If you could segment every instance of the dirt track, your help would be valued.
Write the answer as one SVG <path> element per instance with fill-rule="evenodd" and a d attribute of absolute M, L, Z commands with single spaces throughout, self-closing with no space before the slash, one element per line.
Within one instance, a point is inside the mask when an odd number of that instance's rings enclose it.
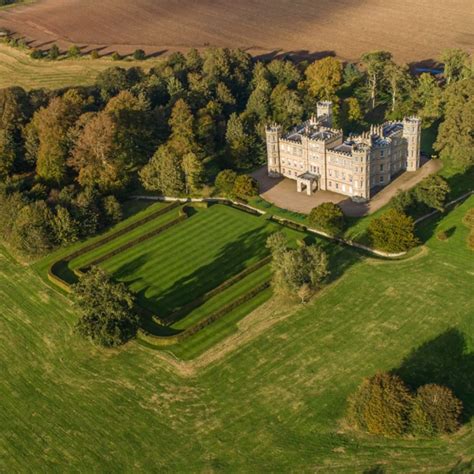
<path fill-rule="evenodd" d="M 272 53 L 291 52 L 317 57 L 322 55 L 335 54 L 344 59 L 356 59 L 364 52 L 376 49 L 387 49 L 393 52 L 397 60 L 409 62 L 435 58 L 442 49 L 448 47 L 459 47 L 472 51 L 474 40 L 472 29 L 474 22 L 474 11 L 471 0 L 400 0 L 393 2 L 378 0 L 198 0 L 100 0 L 42 0 L 32 5 L 0 11 L 0 27 L 5 27 L 32 41 L 34 46 L 46 47 L 54 41 L 65 47 L 72 43 L 83 45 L 85 50 L 101 46 L 105 52 L 117 50 L 125 54 L 141 46 L 149 53 L 160 53 L 186 49 L 190 47 L 223 46 L 241 47 L 256 55 Z"/>

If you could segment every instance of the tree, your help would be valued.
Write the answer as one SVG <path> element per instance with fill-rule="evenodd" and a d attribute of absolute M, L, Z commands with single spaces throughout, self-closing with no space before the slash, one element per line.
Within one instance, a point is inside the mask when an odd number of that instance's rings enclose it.
<path fill-rule="evenodd" d="M 322 281 L 328 275 L 328 261 L 326 253 L 316 245 L 307 246 L 303 245 L 295 249 L 289 248 L 286 237 L 281 232 L 270 236 L 267 240 L 267 246 L 270 250 L 272 254 L 273 287 L 278 294 L 285 296 L 291 296 L 298 295 L 303 302 L 307 300 L 315 289 L 319 287 Z"/>
<path fill-rule="evenodd" d="M 228 196 L 233 192 L 235 182 L 237 177 L 237 173 L 232 170 L 228 169 L 220 172 L 217 176 L 215 180 L 215 186 L 223 195 Z"/>
<path fill-rule="evenodd" d="M 60 51 L 57 45 L 55 44 L 53 44 L 49 50 L 48 53 L 48 59 L 52 60 L 56 60 L 58 59 L 60 55 Z"/>
<path fill-rule="evenodd" d="M 76 45 L 72 45 L 68 50 L 68 52 L 67 54 L 69 58 L 76 58 L 80 56 L 81 52 L 80 48 Z"/>
<path fill-rule="evenodd" d="M 106 192 L 122 189 L 128 180 L 127 170 L 123 163 L 120 161 L 115 144 L 116 126 L 111 115 L 103 111 L 88 118 L 86 123 L 79 135 L 76 141 L 70 157 L 67 163 L 78 173 L 77 180 L 82 186 L 97 186 L 101 191 Z"/>
<path fill-rule="evenodd" d="M 266 68 L 270 76 L 270 80 L 274 86 L 282 84 L 288 87 L 293 87 L 300 82 L 301 78 L 301 74 L 300 72 L 293 62 L 285 60 L 272 60 Z"/>
<path fill-rule="evenodd" d="M 422 180 L 415 188 L 414 192 L 417 200 L 425 204 L 429 207 L 438 210 L 442 212 L 450 191 L 449 185 L 445 179 L 438 175 L 433 175 Z"/>
<path fill-rule="evenodd" d="M 285 85 L 279 84 L 274 89 L 270 97 L 272 112 L 273 110 L 273 120 L 284 127 L 288 127 L 301 121 L 303 113 L 303 107 L 296 91 L 288 89 Z"/>
<path fill-rule="evenodd" d="M 409 419 L 412 403 L 412 396 L 404 383 L 398 376 L 387 373 L 379 373 L 370 378 L 366 378 L 357 390 L 348 400 L 348 421 L 356 428 L 374 434 L 389 436 L 401 436 L 409 430 Z"/>
<path fill-rule="evenodd" d="M 168 142 L 168 146 L 173 149 L 176 154 L 182 159 L 186 154 L 199 152 L 199 148 L 196 141 L 194 133 L 194 117 L 188 104 L 183 99 L 179 99 L 173 107 L 169 123 L 171 130 L 170 138 Z"/>
<path fill-rule="evenodd" d="M 456 431 L 460 425 L 459 420 L 462 410 L 462 404 L 460 400 L 456 398 L 452 391 L 446 387 L 434 384 L 430 384 L 418 387 L 410 415 L 410 423 L 412 432 L 417 435 L 430 436 L 451 433 Z"/>
<path fill-rule="evenodd" d="M 377 249 L 389 252 L 401 252 L 406 251 L 417 245 L 418 241 L 414 234 L 414 223 L 412 218 L 394 209 L 390 209 L 379 217 L 372 220 L 369 225 L 368 230 L 369 237 L 373 246 Z"/>
<path fill-rule="evenodd" d="M 336 204 L 330 202 L 326 202 L 312 209 L 309 215 L 308 220 L 311 225 L 321 229 L 332 235 L 339 235 L 342 231 L 344 227 L 344 215 L 341 208 Z"/>
<path fill-rule="evenodd" d="M 474 123 L 474 78 L 457 81 L 448 86 L 444 93 L 445 111 L 444 120 L 440 125 L 437 138 L 433 148 L 440 152 L 441 157 L 445 159 L 451 159 L 460 169 L 464 170 L 469 168 L 474 165 L 474 135 L 472 132 L 472 123 Z"/>
<path fill-rule="evenodd" d="M 246 132 L 243 121 L 237 114 L 232 113 L 227 124 L 226 137 L 228 154 L 235 167 L 242 168 L 247 167 L 251 162 L 251 153 L 253 142 L 251 135 Z"/>
<path fill-rule="evenodd" d="M 52 226 L 54 217 L 47 204 L 43 201 L 36 201 L 21 208 L 19 211 L 14 223 L 10 242 L 19 250 L 26 255 L 41 255 L 54 248 L 54 230 Z"/>
<path fill-rule="evenodd" d="M 392 118 L 402 118 L 403 112 L 402 114 L 394 115 L 404 96 L 408 96 L 411 88 L 411 82 L 409 72 L 407 66 L 400 66 L 389 60 L 385 65 L 384 72 L 384 76 L 387 82 L 391 98 L 391 106 Z"/>
<path fill-rule="evenodd" d="M 144 60 L 146 57 L 146 55 L 143 49 L 136 49 L 133 54 L 133 58 L 138 61 Z"/>
<path fill-rule="evenodd" d="M 31 58 L 36 60 L 41 59 L 44 57 L 44 54 L 42 50 L 36 48 L 31 51 L 30 56 Z"/>
<path fill-rule="evenodd" d="M 119 222 L 123 219 L 123 214 L 122 207 L 116 197 L 112 195 L 103 198 L 102 203 L 103 212 L 105 216 L 107 225 L 115 224 Z"/>
<path fill-rule="evenodd" d="M 202 186 L 202 182 L 204 169 L 202 162 L 199 160 L 195 154 L 191 152 L 187 154 L 183 157 L 182 164 L 185 180 L 185 190 L 186 194 L 196 191 Z"/>
<path fill-rule="evenodd" d="M 96 50 L 92 50 L 90 54 L 91 59 L 95 60 L 98 59 L 99 59 L 100 56 L 98 51 Z"/>
<path fill-rule="evenodd" d="M 75 219 L 80 222 L 80 235 L 83 237 L 89 236 L 95 234 L 100 228 L 102 221 L 101 211 L 99 205 L 99 197 L 97 191 L 91 187 L 87 187 L 81 191 L 74 200 L 73 204 L 74 216 Z"/>
<path fill-rule="evenodd" d="M 409 215 L 412 208 L 417 205 L 417 200 L 414 189 L 405 191 L 400 189 L 395 196 L 391 200 L 392 207 L 398 211 L 405 214 Z"/>
<path fill-rule="evenodd" d="M 172 196 L 181 195 L 185 190 L 184 174 L 182 170 L 182 162 L 173 150 L 165 145 L 161 145 L 148 164 L 143 167 L 139 174 L 144 187 L 148 190 L 159 191 L 165 195 Z"/>
<path fill-rule="evenodd" d="M 307 86 L 310 94 L 318 100 L 332 100 L 336 92 L 341 85 L 342 81 L 342 73 L 343 71 L 341 62 L 333 57 L 327 57 L 314 62 L 308 66 L 305 72 Z"/>
<path fill-rule="evenodd" d="M 66 162 L 70 146 L 68 132 L 88 104 L 87 100 L 77 90 L 71 89 L 62 96 L 53 98 L 47 107 L 37 111 L 28 126 L 32 130 L 28 137 L 32 142 L 30 148 L 36 155 L 36 171 L 39 177 L 49 182 L 60 184 L 64 182 L 66 175 Z"/>
<path fill-rule="evenodd" d="M 3 178 L 9 175 L 13 170 L 16 157 L 16 146 L 14 136 L 14 132 L 8 129 L 0 129 L 0 178 Z"/>
<path fill-rule="evenodd" d="M 390 62 L 392 57 L 391 53 L 384 51 L 376 51 L 363 54 L 361 58 L 361 61 L 366 70 L 369 90 L 371 107 L 375 109 L 377 95 L 379 91 L 380 84 L 383 80 L 386 66 Z"/>
<path fill-rule="evenodd" d="M 363 112 L 358 99 L 354 97 L 346 98 L 342 103 L 342 108 L 341 112 L 343 124 L 347 127 L 355 127 L 359 126 L 363 118 Z"/>
<path fill-rule="evenodd" d="M 68 209 L 64 207 L 59 205 L 56 209 L 56 214 L 52 223 L 57 242 L 62 245 L 73 243 L 77 241 L 80 233 L 79 228 L 79 224 L 72 216 Z"/>
<path fill-rule="evenodd" d="M 432 125 L 434 121 L 441 117 L 442 109 L 442 91 L 436 79 L 431 74 L 423 73 L 420 76 L 412 94 L 413 107 L 417 114 L 422 120 L 423 127 L 428 127 Z"/>
<path fill-rule="evenodd" d="M 468 53 L 460 49 L 447 49 L 443 51 L 440 57 L 440 61 L 444 64 L 444 75 L 446 79 L 448 85 L 453 81 L 463 79 L 471 75 L 470 58 Z"/>
<path fill-rule="evenodd" d="M 248 198 L 253 197 L 258 195 L 258 184 L 256 180 L 251 177 L 247 175 L 239 175 L 235 180 L 233 188 L 233 194 L 239 197 L 244 198 Z"/>
<path fill-rule="evenodd" d="M 115 51 L 112 55 L 112 57 L 111 55 L 113 61 L 119 61 L 123 58 L 122 57 L 119 53 Z"/>
<path fill-rule="evenodd" d="M 138 326 L 138 317 L 133 313 L 134 297 L 123 283 L 116 283 L 112 281 L 105 271 L 95 266 L 81 278 L 73 287 L 73 301 L 81 313 L 81 316 L 75 327 L 79 334 L 104 347 L 113 347 L 123 344 L 135 336 Z"/>
<path fill-rule="evenodd" d="M 0 186 L 0 236 L 7 241 L 11 240 L 13 230 L 15 223 L 15 221 L 21 210 L 26 204 L 25 200 L 22 194 L 18 192 L 8 193 Z"/>

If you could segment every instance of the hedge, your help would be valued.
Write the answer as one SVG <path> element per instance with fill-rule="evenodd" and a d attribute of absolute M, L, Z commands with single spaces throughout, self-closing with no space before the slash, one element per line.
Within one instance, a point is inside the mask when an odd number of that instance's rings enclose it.
<path fill-rule="evenodd" d="M 175 335 L 167 336 L 156 336 L 140 329 L 140 338 L 149 342 L 165 346 L 176 344 L 183 341 L 206 327 L 217 320 L 221 318 L 233 310 L 251 299 L 261 292 L 270 287 L 270 281 L 266 281 L 241 296 L 232 302 L 222 307 L 221 308 L 192 326 Z"/>
<path fill-rule="evenodd" d="M 285 226 L 295 230 L 303 232 L 307 232 L 307 228 L 305 225 L 299 224 L 293 221 L 282 218 L 276 216 L 272 216 L 271 220 Z"/>
<path fill-rule="evenodd" d="M 168 316 L 164 318 L 159 318 L 164 322 L 162 323 L 170 324 L 181 317 L 185 316 L 189 312 L 220 293 L 252 273 L 261 268 L 270 262 L 272 258 L 271 255 L 266 257 L 234 276 L 226 280 L 221 284 L 192 301 L 176 310 Z"/>

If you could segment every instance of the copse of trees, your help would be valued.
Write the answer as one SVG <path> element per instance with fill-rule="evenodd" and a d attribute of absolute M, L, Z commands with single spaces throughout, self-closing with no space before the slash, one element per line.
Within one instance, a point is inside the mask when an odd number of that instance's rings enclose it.
<path fill-rule="evenodd" d="M 281 231 L 271 235 L 267 240 L 267 246 L 270 250 L 272 255 L 272 260 L 273 286 L 276 293 L 286 297 L 290 297 L 298 296 L 304 304 L 310 297 L 320 286 L 325 277 L 329 274 L 328 265 L 328 258 L 325 252 L 321 248 L 316 245 L 309 245 L 303 244 L 296 248 L 289 248 L 286 236 Z"/>
<path fill-rule="evenodd" d="M 84 337 L 99 345 L 106 347 L 115 347 L 121 345 L 135 337 L 138 326 L 138 318 L 134 311 L 134 298 L 124 283 L 116 283 L 110 279 L 106 272 L 98 267 L 92 267 L 73 287 L 73 300 L 81 315 L 76 327 L 77 332 Z"/>
<path fill-rule="evenodd" d="M 369 378 L 366 378 L 354 393 L 348 399 L 347 419 L 354 428 L 374 434 L 392 437 L 398 437 L 409 435 L 428 437 L 453 433 L 459 428 L 462 409 L 462 404 L 448 387 L 432 384 L 420 386 L 414 394 L 406 385 L 401 378 L 396 375 L 388 373 L 379 373 Z"/>

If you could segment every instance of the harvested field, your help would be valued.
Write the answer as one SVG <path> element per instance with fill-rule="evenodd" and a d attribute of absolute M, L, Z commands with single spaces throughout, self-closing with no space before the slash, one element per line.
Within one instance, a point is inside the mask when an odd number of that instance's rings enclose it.
<path fill-rule="evenodd" d="M 435 58 L 444 47 L 458 47 L 472 51 L 474 14 L 470 0 L 441 0 L 435 3 L 431 0 L 384 2 L 380 0 L 301 0 L 290 2 L 286 0 L 242 0 L 238 2 L 227 0 L 180 1 L 176 0 L 137 0 L 133 2 L 122 0 L 40 0 L 36 4 L 0 11 L 0 25 L 32 41 L 34 46 L 47 48 L 54 41 L 64 47 L 72 43 L 83 45 L 85 50 L 102 47 L 105 54 L 115 50 L 125 54 L 141 46 L 149 53 L 157 54 L 195 47 L 222 46 L 243 48 L 256 55 L 292 52 L 297 55 L 318 57 L 322 55 L 335 54 L 344 59 L 356 59 L 364 52 L 376 49 L 389 49 L 399 61 L 411 62 Z"/>

